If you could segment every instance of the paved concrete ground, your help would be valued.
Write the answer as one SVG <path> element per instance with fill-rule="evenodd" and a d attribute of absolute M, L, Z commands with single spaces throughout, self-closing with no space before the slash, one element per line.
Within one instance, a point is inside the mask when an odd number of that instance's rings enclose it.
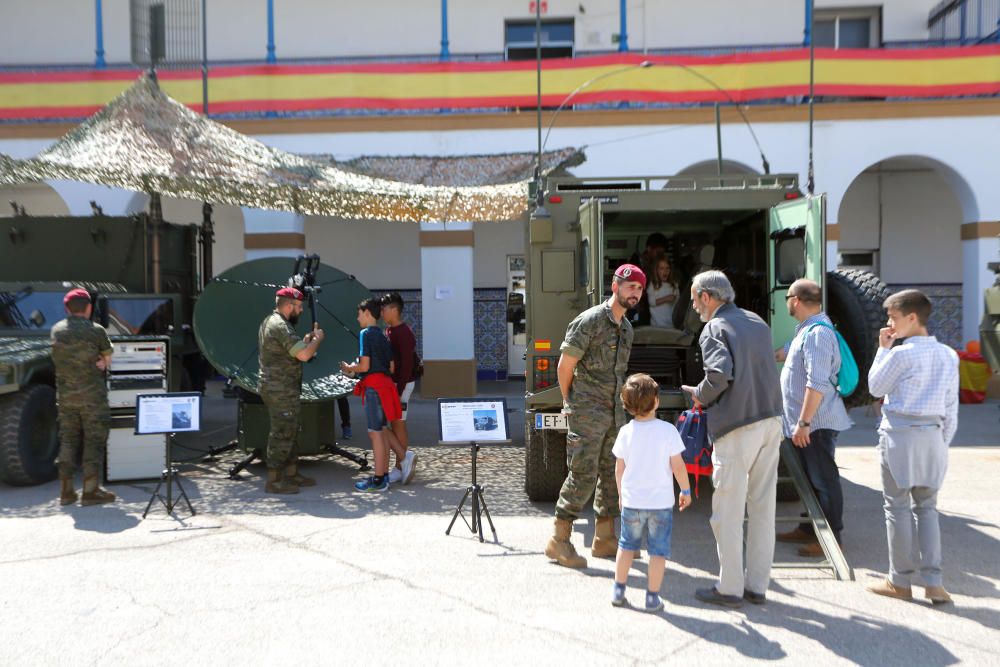
<path fill-rule="evenodd" d="M 957 604 L 943 608 L 878 598 L 862 591 L 885 571 L 886 552 L 875 456 L 870 432 L 848 432 L 840 454 L 846 497 L 845 549 L 858 581 L 838 583 L 820 570 L 776 570 L 767 606 L 731 611 L 706 607 L 693 599 L 694 588 L 710 584 L 717 564 L 708 519 L 711 494 L 707 484 L 691 509 L 675 517 L 673 555 L 664 586 L 667 608 L 656 616 L 609 605 L 613 562 L 591 559 L 589 569 L 573 572 L 548 563 L 541 552 L 551 528 L 552 505 L 529 503 L 522 491 L 523 448 L 516 446 L 482 449 L 480 472 L 500 542 L 480 544 L 460 522 L 449 537 L 443 533 L 469 479 L 469 450 L 432 446 L 433 403 L 415 405 L 414 432 L 420 459 L 415 483 L 375 497 L 350 493 L 356 467 L 338 460 L 321 460 L 304 466 L 320 485 L 290 498 L 263 495 L 260 465 L 252 465 L 239 482 L 224 478 L 235 452 L 214 463 L 194 462 L 180 467 L 198 516 L 170 518 L 160 509 L 140 520 L 152 483 L 113 484 L 122 501 L 112 506 L 59 508 L 56 483 L 30 488 L 0 487 L 0 629 L 0 664 L 245 664 L 342 663 L 349 660 L 401 663 L 610 664 L 681 662 L 696 665 L 757 661 L 796 664 L 936 665 L 1000 663 L 1000 509 L 995 480 L 1000 478 L 999 406 L 963 406 L 963 421 L 940 502 L 947 585 Z M 204 436 L 184 444 L 196 448 L 231 438 L 235 404 L 212 398 Z M 640 606 L 646 566 L 643 559 L 633 569 L 629 599 Z M 578 547 L 593 534 L 593 518 L 578 521 L 574 541 Z M 518 410 L 518 385 L 490 385 L 483 393 L 507 393 Z M 795 560 L 792 548 L 778 544 L 778 559 Z M 796 512 L 796 506 L 782 504 L 779 512 Z"/>

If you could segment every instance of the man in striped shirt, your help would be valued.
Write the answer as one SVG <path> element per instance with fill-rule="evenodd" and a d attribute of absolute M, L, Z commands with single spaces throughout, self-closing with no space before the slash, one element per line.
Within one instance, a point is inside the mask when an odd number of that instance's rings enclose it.
<path fill-rule="evenodd" d="M 840 347 L 831 321 L 822 309 L 822 290 L 813 280 L 801 279 L 791 285 L 785 298 L 789 314 L 799 322 L 787 354 L 781 376 L 784 413 L 783 418 L 784 435 L 792 441 L 828 524 L 839 542 L 843 524 L 843 496 L 838 468 L 835 459 L 836 440 L 840 432 L 853 426 L 835 386 L 835 380 L 841 365 Z M 799 550 L 800 556 L 821 557 L 825 554 L 816 539 L 811 522 L 806 521 L 791 531 L 777 535 L 777 541 L 806 543 Z"/>
<path fill-rule="evenodd" d="M 925 586 L 925 597 L 936 604 L 951 602 L 951 598 L 943 586 L 940 535 L 936 499 L 947 469 L 947 449 L 957 429 L 959 380 L 957 353 L 928 334 L 926 326 L 932 307 L 926 296 L 918 290 L 904 290 L 889 297 L 884 304 L 888 314 L 887 327 L 880 330 L 879 349 L 869 372 L 869 387 L 873 396 L 884 397 L 878 449 L 880 456 L 889 553 L 889 575 L 884 582 L 868 587 L 869 591 L 880 595 L 907 600 L 912 599 L 911 580 L 918 572 Z"/>

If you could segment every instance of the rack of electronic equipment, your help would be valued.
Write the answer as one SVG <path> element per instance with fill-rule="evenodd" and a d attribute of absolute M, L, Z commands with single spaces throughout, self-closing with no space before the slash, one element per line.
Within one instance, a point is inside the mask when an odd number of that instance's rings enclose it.
<path fill-rule="evenodd" d="M 159 478 L 165 466 L 166 434 L 136 435 L 136 399 L 140 394 L 161 393 L 169 390 L 168 364 L 170 338 L 157 336 L 117 337 L 112 338 L 113 353 L 108 374 L 108 399 L 112 414 L 106 461 L 106 481 L 113 482 Z"/>

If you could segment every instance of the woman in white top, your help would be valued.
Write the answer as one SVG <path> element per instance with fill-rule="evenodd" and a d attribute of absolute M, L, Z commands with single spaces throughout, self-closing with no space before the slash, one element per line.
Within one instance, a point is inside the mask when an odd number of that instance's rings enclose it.
<path fill-rule="evenodd" d="M 678 299 L 679 290 L 673 277 L 670 262 L 666 255 L 661 255 L 654 263 L 650 285 L 647 291 L 651 325 L 663 328 L 674 328 L 672 317 L 674 305 Z"/>

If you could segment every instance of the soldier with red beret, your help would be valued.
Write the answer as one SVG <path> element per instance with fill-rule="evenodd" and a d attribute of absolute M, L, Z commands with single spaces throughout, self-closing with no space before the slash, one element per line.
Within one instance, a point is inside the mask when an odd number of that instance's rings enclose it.
<path fill-rule="evenodd" d="M 112 346 L 105 328 L 91 321 L 92 305 L 90 294 L 81 287 L 68 291 L 63 300 L 67 317 L 54 325 L 50 332 L 53 362 L 55 367 L 60 446 L 57 462 L 60 480 L 60 504 L 65 505 L 76 503 L 77 497 L 73 480 L 77 458 L 82 446 L 83 487 L 82 505 L 91 505 L 115 501 L 115 495 L 101 488 L 99 483 L 111 422 L 107 390 L 106 373 L 112 353 Z"/>
<path fill-rule="evenodd" d="M 260 325 L 258 342 L 260 371 L 258 391 L 268 409 L 270 424 L 266 455 L 267 475 L 265 493 L 296 494 L 302 486 L 314 486 L 316 481 L 298 473 L 295 445 L 299 422 L 302 365 L 315 355 L 325 333 L 317 325 L 301 339 L 294 328 L 302 312 L 303 293 L 292 286 L 277 290 L 274 310 Z"/>
<path fill-rule="evenodd" d="M 574 568 L 586 567 L 586 559 L 578 554 L 570 541 L 573 521 L 579 517 L 585 504 L 593 494 L 596 525 L 591 554 L 596 557 L 614 557 L 618 551 L 613 522 L 620 516 L 619 496 L 615 474 L 615 458 L 612 451 L 619 429 L 626 421 L 620 395 L 632 347 L 633 329 L 625 314 L 639 303 L 646 284 L 646 276 L 638 266 L 623 263 L 616 271 L 612 280 L 610 298 L 578 315 L 567 327 L 557 370 L 558 380 L 563 399 L 563 413 L 568 415 L 567 450 L 568 474 L 557 501 L 554 533 L 545 549 L 546 556 L 564 566 Z"/>

